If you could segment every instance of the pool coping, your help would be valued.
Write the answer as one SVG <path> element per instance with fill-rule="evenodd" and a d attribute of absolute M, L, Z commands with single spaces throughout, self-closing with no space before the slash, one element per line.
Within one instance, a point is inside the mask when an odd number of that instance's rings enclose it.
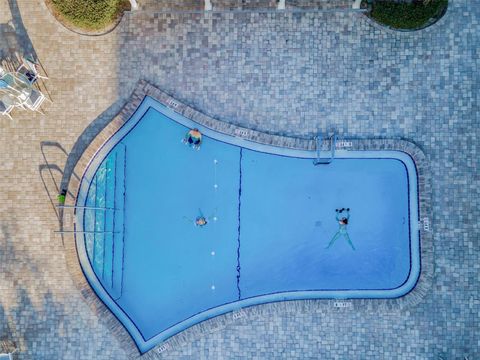
<path fill-rule="evenodd" d="M 402 297 L 391 299 L 360 299 L 338 300 L 331 299 L 301 300 L 293 300 L 257 305 L 221 315 L 195 325 L 173 336 L 144 354 L 140 353 L 133 339 L 123 325 L 104 304 L 92 289 L 82 270 L 78 256 L 74 234 L 64 237 L 67 264 L 73 280 L 86 302 L 118 340 L 121 346 L 131 358 L 159 359 L 168 353 L 168 350 L 196 339 L 201 336 L 223 328 L 228 324 L 234 322 L 241 323 L 248 322 L 249 318 L 277 313 L 343 311 L 379 311 L 386 312 L 399 311 L 418 304 L 427 293 L 433 281 L 434 271 L 433 256 L 434 252 L 433 235 L 429 226 L 431 222 L 431 206 L 432 190 L 429 166 L 425 155 L 420 148 L 411 142 L 401 139 L 355 139 L 349 138 L 338 143 L 337 150 L 348 146 L 348 150 L 393 150 L 405 152 L 412 158 L 417 168 L 418 184 L 418 196 L 420 227 L 420 252 L 421 266 L 420 275 L 416 285 L 411 291 Z M 146 96 L 151 97 L 167 107 L 189 119 L 218 132 L 258 143 L 301 150 L 315 150 L 315 140 L 269 134 L 231 124 L 208 116 L 177 100 L 144 80 L 140 80 L 123 109 L 96 135 L 82 154 L 74 167 L 73 174 L 83 174 L 99 149 L 129 120 Z M 65 205 L 74 206 L 80 189 L 81 177 L 70 176 L 67 189 L 73 196 L 67 196 Z M 65 221 L 62 216 L 62 226 Z"/>

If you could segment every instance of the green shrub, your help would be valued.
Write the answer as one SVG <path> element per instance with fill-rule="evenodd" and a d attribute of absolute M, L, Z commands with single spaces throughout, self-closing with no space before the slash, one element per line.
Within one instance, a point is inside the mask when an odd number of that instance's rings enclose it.
<path fill-rule="evenodd" d="M 96 30 L 103 29 L 117 19 L 117 18 L 122 11 L 128 8 L 129 0 L 49 0 L 57 15 L 74 25 L 80 28 L 88 30 Z"/>
<path fill-rule="evenodd" d="M 417 29 L 424 26 L 433 18 L 440 16 L 447 5 L 448 0 L 440 0 L 418 1 L 418 0 L 411 3 L 400 3 L 389 1 L 377 1 L 373 3 L 372 10 L 370 16 L 381 23 L 394 28 L 403 29 Z"/>

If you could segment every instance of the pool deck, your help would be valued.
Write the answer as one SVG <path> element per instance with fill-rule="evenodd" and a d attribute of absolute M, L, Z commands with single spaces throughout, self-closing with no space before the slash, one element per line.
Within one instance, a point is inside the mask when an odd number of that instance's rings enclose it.
<path fill-rule="evenodd" d="M 341 136 L 363 139 L 381 138 L 413 142 L 424 152 L 431 174 L 431 230 L 434 248 L 434 280 L 420 302 L 400 310 L 355 309 L 336 307 L 286 309 L 236 316 L 235 321 L 210 329 L 180 345 L 173 344 L 158 356 L 167 359 L 297 359 L 338 358 L 446 359 L 479 358 L 480 256 L 478 241 L 480 208 L 478 164 L 479 151 L 479 85 L 480 5 L 477 1 L 451 0 L 447 15 L 432 27 L 417 33 L 393 33 L 374 26 L 361 14 L 340 12 L 268 13 L 248 12 L 197 14 L 139 12 L 125 16 L 118 28 L 105 36 L 92 38 L 73 34 L 57 23 L 38 0 L 0 0 L 0 34 L 0 53 L 34 51 L 46 69 L 50 78 L 46 84 L 55 103 L 46 106 L 46 115 L 16 112 L 13 121 L 0 117 L 0 223 L 0 336 L 16 340 L 19 350 L 18 359 L 128 359 L 128 353 L 106 324 L 97 317 L 78 289 L 67 265 L 67 244 L 52 231 L 59 229 L 54 202 L 64 171 L 69 172 L 92 139 L 123 107 L 141 79 L 206 115 L 231 124 L 276 135 L 310 138 L 318 131 L 336 130 Z"/>

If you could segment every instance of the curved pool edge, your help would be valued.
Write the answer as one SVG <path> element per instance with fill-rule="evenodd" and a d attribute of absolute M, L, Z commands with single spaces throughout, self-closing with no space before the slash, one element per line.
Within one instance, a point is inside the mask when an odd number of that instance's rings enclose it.
<path fill-rule="evenodd" d="M 100 299 L 93 289 L 88 279 L 93 274 L 85 274 L 80 264 L 79 253 L 73 236 L 65 242 L 67 262 L 74 281 L 89 305 L 116 335 L 124 349 L 134 356 L 141 352 L 163 351 L 170 346 L 190 341 L 204 333 L 208 333 L 232 321 L 241 321 L 248 316 L 281 311 L 316 311 L 326 308 L 338 307 L 338 300 L 322 300 L 320 294 L 313 292 L 298 294 L 285 299 L 284 295 L 276 295 L 267 299 L 268 304 L 257 305 L 259 299 L 254 303 L 248 299 L 204 312 L 184 321 L 181 327 L 173 329 L 168 335 L 161 338 L 155 337 L 143 343 L 135 343 L 122 323 L 129 322 L 120 314 L 114 315 L 104 303 L 105 299 Z M 78 175 L 84 174 L 100 150 L 132 116 L 141 104 L 149 98 L 161 103 L 172 117 L 181 115 L 201 126 L 230 137 L 234 136 L 239 145 L 246 141 L 269 147 L 287 148 L 289 152 L 294 151 L 303 152 L 314 150 L 314 141 L 267 134 L 225 123 L 207 116 L 181 103 L 144 81 L 140 81 L 130 99 L 122 110 L 92 141 L 75 166 L 74 173 Z M 431 232 L 420 225 L 421 251 L 420 256 L 421 266 L 418 270 L 419 279 L 415 277 L 414 282 L 408 285 L 412 287 L 404 296 L 388 299 L 358 299 L 346 301 L 344 307 L 357 310 L 368 309 L 379 311 L 389 311 L 401 309 L 417 304 L 428 291 L 433 277 L 433 244 Z M 387 150 L 400 151 L 409 156 L 417 170 L 419 219 L 429 218 L 431 191 L 428 164 L 424 153 L 413 143 L 403 140 L 377 139 L 365 140 L 349 139 L 350 144 L 344 142 L 339 145 L 351 145 L 348 150 Z M 80 178 L 71 177 L 68 187 L 69 191 L 77 196 L 80 189 Z M 66 205 L 76 205 L 76 199 L 68 197 Z M 203 324 L 184 329 L 190 326 L 199 322 Z M 167 343 L 157 344 L 169 338 Z M 347 298 L 356 298 L 355 293 Z M 134 337 L 135 330 L 129 329 Z"/>

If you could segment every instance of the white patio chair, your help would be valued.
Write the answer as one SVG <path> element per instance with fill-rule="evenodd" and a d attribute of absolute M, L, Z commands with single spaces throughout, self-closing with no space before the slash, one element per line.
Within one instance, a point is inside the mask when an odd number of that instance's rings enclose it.
<path fill-rule="evenodd" d="M 19 73 L 25 76 L 26 80 L 27 78 L 28 80 L 31 85 L 35 83 L 38 79 L 39 78 L 37 74 L 29 69 L 22 64 L 17 70 L 17 73 Z"/>
<path fill-rule="evenodd" d="M 0 360 L 13 360 L 13 354 L 18 351 L 16 350 L 12 351 L 14 352 L 4 353 L 0 353 Z"/>
<path fill-rule="evenodd" d="M 29 97 L 24 103 L 23 105 L 27 108 L 31 110 L 39 112 L 43 114 L 45 113 L 39 109 L 42 104 L 46 99 L 45 95 L 39 91 L 32 89 L 32 91 Z"/>
<path fill-rule="evenodd" d="M 11 120 L 13 120 L 12 116 L 10 114 L 14 107 L 13 105 L 8 105 L 1 101 L 0 102 L 0 114 L 8 116 Z M 1 360 L 1 357 L 0 359 Z"/>
<path fill-rule="evenodd" d="M 34 62 L 34 61 L 27 58 L 22 58 L 22 64 L 18 67 L 16 71 L 19 73 L 23 74 L 30 82 L 32 84 L 40 78 L 43 79 L 48 79 L 48 77 L 40 74 L 38 70 L 38 63 Z"/>

